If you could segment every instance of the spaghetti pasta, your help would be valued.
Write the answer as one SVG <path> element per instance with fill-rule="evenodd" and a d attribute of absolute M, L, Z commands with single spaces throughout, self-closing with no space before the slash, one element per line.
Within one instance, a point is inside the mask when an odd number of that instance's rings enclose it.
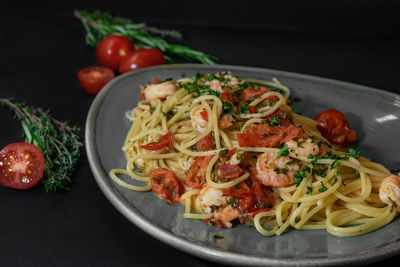
<path fill-rule="evenodd" d="M 169 94 L 164 93 L 159 98 L 141 99 L 136 107 L 126 113 L 126 118 L 132 122 L 122 148 L 127 160 L 126 169 L 112 169 L 109 176 L 121 186 L 136 191 L 153 191 L 157 196 L 171 204 L 182 203 L 185 207 L 184 218 L 202 220 L 206 223 L 225 228 L 236 222 L 253 224 L 259 233 L 266 236 L 281 235 L 290 228 L 305 230 L 314 229 L 326 229 L 330 234 L 338 236 L 355 236 L 373 231 L 391 222 L 398 213 L 399 196 L 389 189 L 396 185 L 396 181 L 382 188 L 382 182 L 389 177 L 397 177 L 384 167 L 361 156 L 352 149 L 346 150 L 336 140 L 355 141 L 352 129 L 345 125 L 347 138 L 321 134 L 317 121 L 293 112 L 290 106 L 290 90 L 275 78 L 270 82 L 238 78 L 227 72 L 200 75 L 175 81 L 159 82 L 157 90 L 162 89 L 164 83 L 168 85 Z M 139 186 L 123 180 L 119 175 L 126 175 L 143 185 Z M 151 90 L 152 86 L 146 85 L 141 90 Z M 145 91 L 142 95 L 153 95 L 152 91 Z"/>

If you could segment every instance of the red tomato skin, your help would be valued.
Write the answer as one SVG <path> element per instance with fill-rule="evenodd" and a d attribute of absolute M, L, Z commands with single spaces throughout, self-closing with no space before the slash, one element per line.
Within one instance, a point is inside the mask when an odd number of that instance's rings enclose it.
<path fill-rule="evenodd" d="M 178 204 L 180 200 L 180 197 L 185 191 L 183 186 L 176 174 L 170 170 L 165 168 L 160 167 L 150 172 L 150 179 L 152 187 L 152 191 L 158 196 L 165 201 L 170 204 Z"/>
<path fill-rule="evenodd" d="M 104 38 L 97 44 L 95 53 L 97 61 L 101 66 L 109 67 L 115 71 L 117 71 L 121 63 L 122 59 L 126 57 L 129 53 L 135 49 L 134 45 L 130 39 L 126 37 L 118 35 L 111 35 Z"/>
<path fill-rule="evenodd" d="M 226 164 L 222 164 L 218 167 L 220 171 L 219 175 L 222 179 L 226 179 L 233 180 L 243 175 L 244 172 L 242 168 L 241 168 L 237 165 Z"/>
<path fill-rule="evenodd" d="M 190 167 L 187 173 L 186 180 L 186 185 L 193 188 L 197 189 L 201 189 L 205 182 L 206 176 L 206 171 L 207 167 L 213 156 L 208 156 L 204 157 L 197 157 Z"/>
<path fill-rule="evenodd" d="M 215 141 L 211 133 L 209 134 L 198 141 L 196 145 L 198 151 L 206 151 L 211 150 L 215 148 Z"/>
<path fill-rule="evenodd" d="M 357 135 L 355 131 L 351 128 L 347 119 L 343 113 L 335 109 L 329 109 L 323 112 L 322 112 L 315 117 L 315 119 L 318 123 L 317 127 L 323 136 L 331 142 L 336 144 L 345 146 L 354 144 L 357 140 Z"/>
<path fill-rule="evenodd" d="M 148 144 L 144 145 L 141 145 L 141 148 L 152 151 L 156 151 L 164 148 L 168 146 L 171 150 L 172 149 L 173 135 L 173 133 L 172 132 L 168 132 L 168 133 L 162 136 L 158 142 L 152 142 Z"/>
<path fill-rule="evenodd" d="M 78 71 L 78 81 L 81 87 L 89 94 L 95 95 L 110 81 L 115 77 L 115 73 L 110 68 L 98 66 L 88 67 L 83 68 Z"/>
<path fill-rule="evenodd" d="M 0 152 L 0 183 L 4 186 L 15 189 L 24 190 L 34 187 L 41 179 L 43 175 L 45 166 L 45 160 L 43 154 L 39 148 L 32 144 L 19 142 L 17 143 L 12 143 L 3 148 Z M 11 168 L 14 171 L 10 171 Z"/>
<path fill-rule="evenodd" d="M 160 50 L 152 48 L 143 48 L 137 50 L 131 51 L 121 62 L 119 69 L 119 73 L 124 73 L 132 71 L 141 68 L 165 64 L 165 59 L 163 54 Z"/>

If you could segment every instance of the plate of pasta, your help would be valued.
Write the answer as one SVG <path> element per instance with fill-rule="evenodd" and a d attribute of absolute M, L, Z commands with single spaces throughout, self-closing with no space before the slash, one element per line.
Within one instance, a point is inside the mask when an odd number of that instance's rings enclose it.
<path fill-rule="evenodd" d="M 218 65 L 179 64 L 147 68 L 122 75 L 109 83 L 96 97 L 88 114 L 86 126 L 86 147 L 90 165 L 97 183 L 112 204 L 133 223 L 156 238 L 186 252 L 216 262 L 246 265 L 333 265 L 355 263 L 369 263 L 398 254 L 400 250 L 400 223 L 398 216 L 400 209 L 400 149 L 395 129 L 400 129 L 400 96 L 373 88 L 322 78 L 274 70 L 236 66 Z"/>

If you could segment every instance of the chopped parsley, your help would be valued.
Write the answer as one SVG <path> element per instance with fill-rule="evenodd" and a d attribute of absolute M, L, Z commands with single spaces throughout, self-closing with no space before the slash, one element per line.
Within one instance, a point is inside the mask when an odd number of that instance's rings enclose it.
<path fill-rule="evenodd" d="M 297 143 L 297 147 L 302 148 L 303 148 L 305 147 L 301 145 L 306 141 L 298 141 Z"/>
<path fill-rule="evenodd" d="M 312 187 L 307 186 L 307 190 L 306 194 L 312 194 Z"/>
<path fill-rule="evenodd" d="M 349 148 L 347 154 L 349 156 L 354 158 L 358 158 L 360 155 L 361 151 L 356 151 L 355 149 L 351 148 Z"/>
<path fill-rule="evenodd" d="M 246 114 L 250 114 L 250 111 L 248 109 L 248 104 L 240 104 L 239 109 L 240 113 Z"/>
<path fill-rule="evenodd" d="M 324 185 L 322 181 L 321 180 L 321 185 L 322 187 L 317 190 L 320 192 L 324 192 L 328 190 L 328 188 Z"/>
<path fill-rule="evenodd" d="M 294 180 L 296 181 L 296 186 L 299 186 L 303 179 L 307 177 L 307 172 L 309 173 L 311 171 L 310 167 L 306 166 L 305 167 L 296 172 L 294 176 Z"/>
<path fill-rule="evenodd" d="M 360 174 L 358 170 L 355 170 L 355 171 L 354 175 L 355 173 L 355 178 L 360 178 Z"/>
<path fill-rule="evenodd" d="M 280 121 L 282 118 L 280 116 L 276 115 L 277 116 L 272 117 L 271 121 L 269 122 L 269 126 L 274 126 L 278 125 Z"/>
<path fill-rule="evenodd" d="M 219 234 L 213 234 L 213 238 L 220 239 L 224 239 L 224 236 L 223 236 Z"/>
<path fill-rule="evenodd" d="M 233 109 L 233 105 L 230 103 L 226 101 L 222 101 L 223 105 L 223 113 L 226 114 L 231 114 Z"/>
<path fill-rule="evenodd" d="M 285 145 L 282 149 L 281 148 L 278 152 L 275 158 L 276 159 L 277 159 L 281 156 L 288 156 L 289 154 L 289 148 L 286 143 Z"/>
<path fill-rule="evenodd" d="M 330 168 L 331 170 L 341 165 L 340 161 L 336 159 L 335 159 L 333 163 L 331 164 Z"/>

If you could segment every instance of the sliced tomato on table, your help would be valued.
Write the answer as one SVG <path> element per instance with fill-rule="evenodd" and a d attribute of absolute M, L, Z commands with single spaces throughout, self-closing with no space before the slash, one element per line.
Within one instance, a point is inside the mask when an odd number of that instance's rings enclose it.
<path fill-rule="evenodd" d="M 141 148 L 152 151 L 156 151 L 162 149 L 166 147 L 168 147 L 172 150 L 173 134 L 172 132 L 168 132 L 168 133 L 162 136 L 158 142 L 152 142 L 145 145 L 141 145 Z"/>
<path fill-rule="evenodd" d="M 98 66 L 92 67 L 86 67 L 79 70 L 78 75 L 78 81 L 81 86 L 87 93 L 95 95 L 110 81 L 115 77 L 115 73 L 110 68 Z"/>
<path fill-rule="evenodd" d="M 160 167 L 150 172 L 150 179 L 152 187 L 152 190 L 155 194 L 168 203 L 173 204 L 178 204 L 180 200 L 180 196 L 184 193 L 184 188 L 182 184 L 176 174 L 170 170 L 165 168 Z"/>
<path fill-rule="evenodd" d="M 0 152 L 0 183 L 5 186 L 15 189 L 23 190 L 31 188 L 37 184 L 41 179 L 43 175 L 45 166 L 45 160 L 42 152 L 37 146 L 27 143 L 12 143 L 3 148 Z"/>

